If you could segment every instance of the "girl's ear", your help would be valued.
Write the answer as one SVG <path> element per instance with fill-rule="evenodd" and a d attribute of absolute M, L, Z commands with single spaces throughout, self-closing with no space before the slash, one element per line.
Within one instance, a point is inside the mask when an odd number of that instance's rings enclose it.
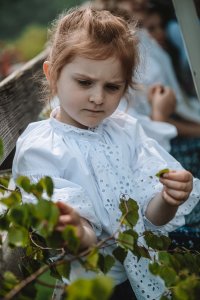
<path fill-rule="evenodd" d="M 45 75 L 47 80 L 49 81 L 50 76 L 49 75 L 49 63 L 50 65 L 49 61 L 45 61 L 43 64 L 43 71 Z"/>

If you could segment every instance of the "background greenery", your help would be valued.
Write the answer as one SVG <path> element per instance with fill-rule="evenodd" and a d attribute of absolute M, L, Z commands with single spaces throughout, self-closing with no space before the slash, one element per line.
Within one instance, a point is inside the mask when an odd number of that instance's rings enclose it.
<path fill-rule="evenodd" d="M 76 5 L 78 5 L 84 2 L 83 0 L 0 0 L 0 39 L 7 39 L 5 40 L 17 38 L 22 31 L 23 31 L 25 27 L 31 24 L 39 24 L 45 27 L 55 18 L 58 13 L 64 9 L 66 9 Z"/>
<path fill-rule="evenodd" d="M 39 53 L 43 49 L 47 36 L 47 28 L 60 12 L 73 6 L 79 5 L 86 1 L 82 0 L 0 0 L 0 53 L 5 49 L 9 49 L 9 51 L 15 52 L 15 55 L 19 61 L 27 61 Z"/>

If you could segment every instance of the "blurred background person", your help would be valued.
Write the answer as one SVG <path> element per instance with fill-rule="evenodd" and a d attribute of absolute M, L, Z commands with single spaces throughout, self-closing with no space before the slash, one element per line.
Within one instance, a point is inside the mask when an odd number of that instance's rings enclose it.
<path fill-rule="evenodd" d="M 159 33 L 157 40 L 147 29 L 147 21 L 151 5 L 151 1 L 145 0 L 125 0 L 121 1 L 103 0 L 99 0 L 91 3 L 96 3 L 101 4 L 101 8 L 108 9 L 112 11 L 116 14 L 124 15 L 125 19 L 134 18 L 138 23 L 138 44 L 140 55 L 140 64 L 138 70 L 138 81 L 143 88 L 136 90 L 130 88 L 127 95 L 119 109 L 126 109 L 126 112 L 139 119 L 144 129 L 149 136 L 161 143 L 161 138 L 166 141 L 169 140 L 169 126 L 167 129 L 168 135 L 162 127 L 156 130 L 161 123 L 175 126 L 179 135 L 171 138 L 171 149 L 170 153 L 188 170 L 192 172 L 194 176 L 200 178 L 200 105 L 197 99 L 193 97 L 188 97 L 180 85 L 176 75 L 171 57 L 167 51 L 165 41 L 165 33 L 163 23 L 159 24 L 162 30 L 162 34 Z M 198 247 L 200 234 L 200 205 L 186 218 L 186 226 L 171 234 L 171 238 L 174 240 L 174 244 L 185 246 L 191 248 Z M 162 21 L 167 22 L 167 17 Z M 158 23 L 162 20 L 157 18 Z"/>

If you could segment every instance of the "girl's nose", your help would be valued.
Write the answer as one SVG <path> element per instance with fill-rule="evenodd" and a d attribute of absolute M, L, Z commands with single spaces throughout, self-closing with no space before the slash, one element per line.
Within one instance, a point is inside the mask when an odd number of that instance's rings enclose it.
<path fill-rule="evenodd" d="M 91 96 L 90 94 L 89 101 L 90 102 L 92 102 L 96 104 L 97 105 L 101 105 L 103 102 L 104 97 L 103 95 L 103 91 L 99 90 L 100 91 L 94 91 L 94 94 L 93 92 Z"/>

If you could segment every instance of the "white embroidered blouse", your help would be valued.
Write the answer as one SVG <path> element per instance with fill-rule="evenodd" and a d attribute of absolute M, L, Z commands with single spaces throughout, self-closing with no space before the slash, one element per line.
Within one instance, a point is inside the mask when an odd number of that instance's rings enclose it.
<path fill-rule="evenodd" d="M 155 174 L 163 168 L 180 169 L 181 165 L 153 140 L 147 137 L 135 118 L 118 111 L 103 121 L 98 127 L 86 130 L 77 128 L 60 122 L 54 118 L 59 108 L 55 108 L 49 119 L 30 124 L 18 140 L 13 166 L 13 175 L 15 179 L 21 175 L 29 176 L 32 181 L 37 181 L 43 176 L 51 176 L 55 185 L 53 200 L 66 202 L 75 208 L 81 216 L 89 220 L 95 231 L 99 240 L 112 234 L 118 229 L 120 213 L 118 206 L 121 194 L 126 194 L 137 201 L 140 208 L 139 213 L 140 217 L 135 229 L 140 233 L 147 229 L 166 232 L 173 230 L 184 224 L 184 215 L 189 213 L 199 200 L 200 188 L 199 180 L 194 179 L 194 188 L 188 200 L 180 206 L 176 215 L 167 225 L 158 227 L 150 223 L 144 216 L 145 209 L 149 201 L 153 198 L 155 194 L 161 191 L 162 187 Z M 128 278 L 138 299 L 156 299 L 162 294 L 164 287 L 163 282 L 148 271 L 149 260 L 143 258 L 139 260 L 129 253 L 123 265 L 117 262 L 108 275 L 112 275 L 117 285 Z M 77 276 L 86 276 L 85 270 L 81 270 L 80 266 L 75 266 L 71 276 L 72 281 Z M 23 201 L 34 201 L 33 197 L 23 194 Z M 114 247 L 110 247 L 103 250 L 110 254 Z"/>

